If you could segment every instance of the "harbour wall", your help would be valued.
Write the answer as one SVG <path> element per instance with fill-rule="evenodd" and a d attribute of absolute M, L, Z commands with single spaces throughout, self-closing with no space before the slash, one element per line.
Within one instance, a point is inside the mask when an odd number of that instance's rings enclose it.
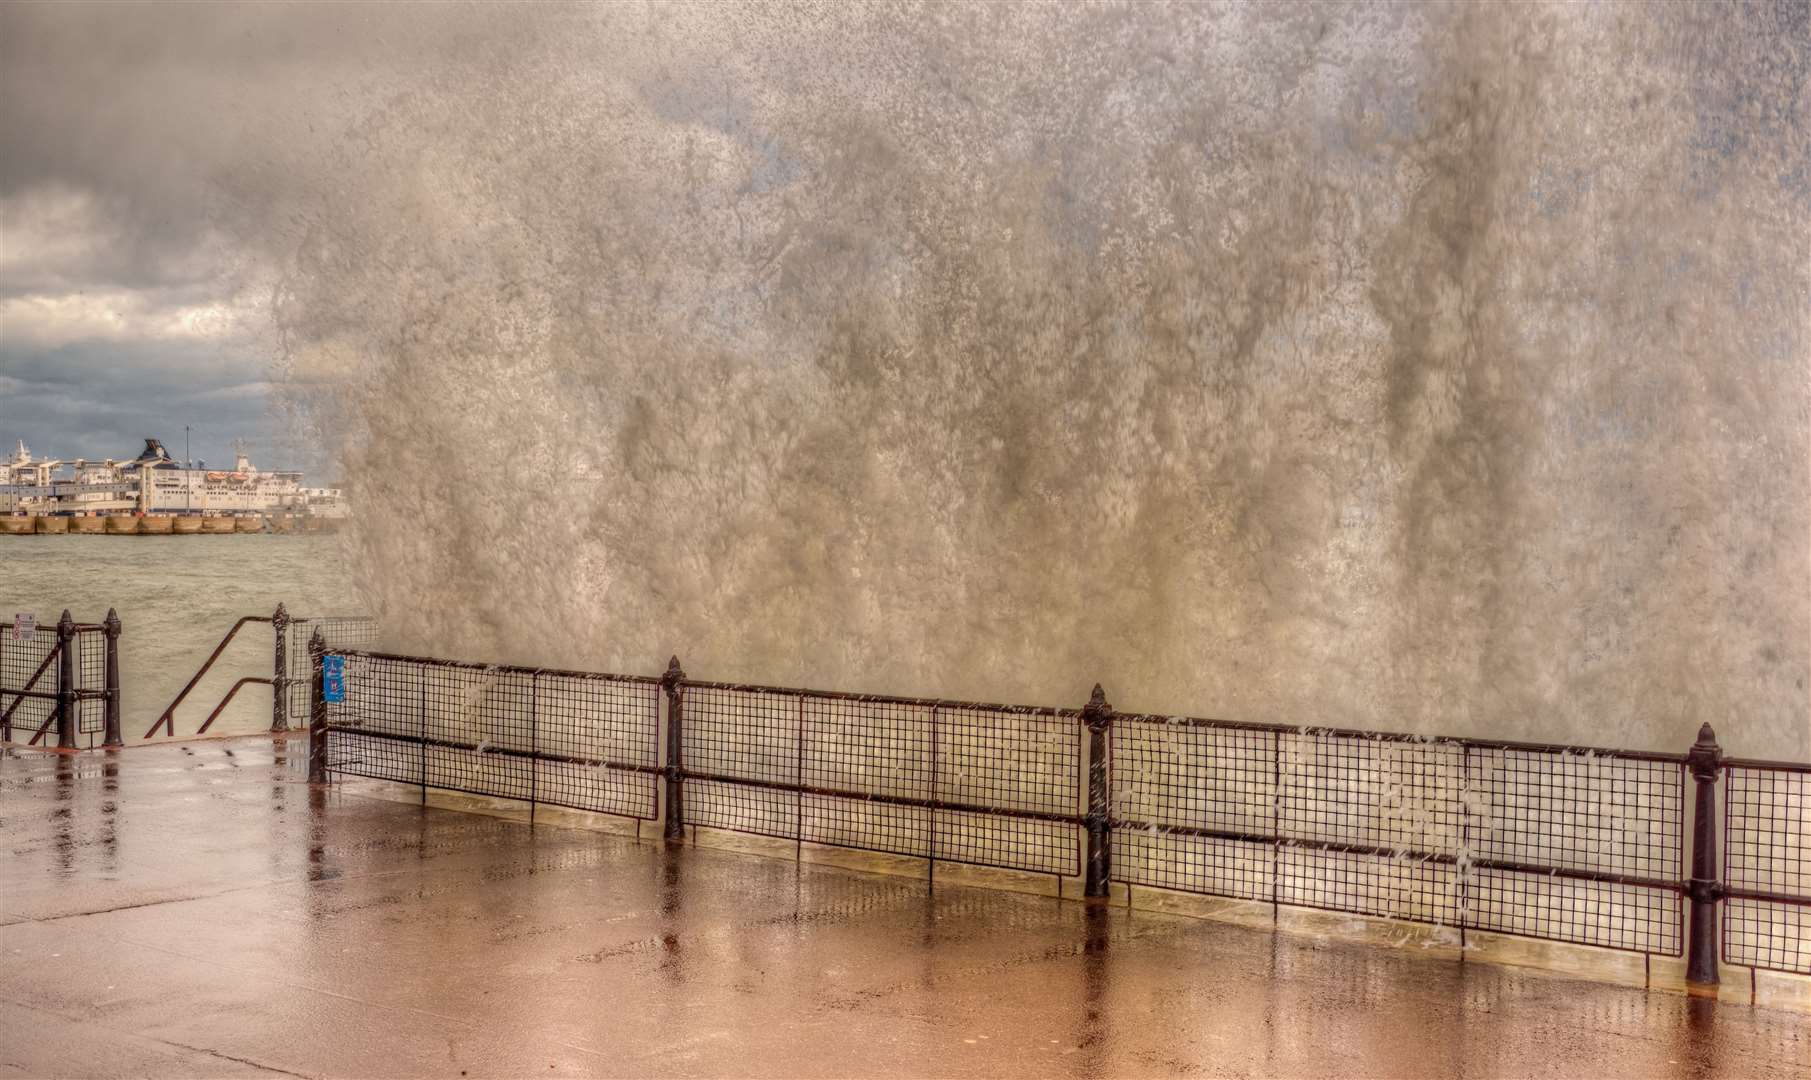
<path fill-rule="evenodd" d="M 314 533 L 339 531 L 341 519 L 289 514 L 215 516 L 186 516 L 114 514 L 77 517 L 46 515 L 0 517 L 0 535 L 216 535 L 262 533 Z"/>

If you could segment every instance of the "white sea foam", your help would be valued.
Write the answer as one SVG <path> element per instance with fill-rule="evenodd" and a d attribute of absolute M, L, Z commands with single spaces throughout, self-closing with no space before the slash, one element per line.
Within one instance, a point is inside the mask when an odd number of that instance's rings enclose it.
<path fill-rule="evenodd" d="M 675 651 L 693 676 L 1075 704 L 1098 679 L 1117 705 L 1268 720 L 1683 747 L 1700 720 L 1741 715 L 1743 750 L 1804 755 L 1811 635 L 1806 350 L 1806 37 L 1791 8 L 1190 6 L 523 9 L 511 29 L 385 96 L 295 188 L 275 306 L 291 398 L 340 452 L 360 512 L 352 562 L 394 644 L 414 650 L 656 674 Z"/>

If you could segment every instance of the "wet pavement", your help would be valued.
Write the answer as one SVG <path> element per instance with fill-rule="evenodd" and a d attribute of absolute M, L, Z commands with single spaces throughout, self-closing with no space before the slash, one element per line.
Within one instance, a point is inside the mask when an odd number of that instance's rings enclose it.
<path fill-rule="evenodd" d="M 1359 944 L 1327 942 L 1189 918 L 902 878 L 516 821 L 308 788 L 296 765 L 304 744 L 242 739 L 139 748 L 108 755 L 0 754 L 0 1076 L 1056 1076 L 1443 1076 L 1805 1077 L 1811 1074 L 1811 1021 L 1804 1014 L 1618 987 Z"/>

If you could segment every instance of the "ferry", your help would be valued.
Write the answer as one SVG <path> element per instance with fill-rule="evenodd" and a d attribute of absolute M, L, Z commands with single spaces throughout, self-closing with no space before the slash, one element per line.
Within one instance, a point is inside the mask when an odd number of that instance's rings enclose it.
<path fill-rule="evenodd" d="M 0 514 L 60 515 L 125 514 L 148 516 L 292 515 L 332 521 L 348 516 L 347 502 L 339 488 L 303 487 L 303 473 L 292 470 L 260 470 L 249 460 L 243 440 L 234 442 L 235 460 L 232 469 L 209 469 L 204 462 L 183 463 L 172 458 L 159 439 L 147 437 L 142 452 L 132 460 L 34 459 L 22 439 L 9 459 L 0 465 Z"/>

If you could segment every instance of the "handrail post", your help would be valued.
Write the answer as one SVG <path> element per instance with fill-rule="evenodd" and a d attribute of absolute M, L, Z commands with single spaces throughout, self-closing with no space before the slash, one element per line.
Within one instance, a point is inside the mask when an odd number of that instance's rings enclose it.
<path fill-rule="evenodd" d="M 1113 711 L 1105 698 L 1103 688 L 1097 684 L 1081 714 L 1089 735 L 1088 802 L 1085 820 L 1087 831 L 1087 856 L 1084 895 L 1088 898 L 1106 898 L 1111 871 L 1110 801 L 1110 780 L 1108 758 L 1108 733 L 1111 727 Z"/>
<path fill-rule="evenodd" d="M 324 640 L 317 626 L 308 643 L 312 689 L 308 741 L 309 748 L 308 779 L 310 783 L 326 783 L 326 749 L 327 735 L 325 719 L 326 704 L 324 682 Z"/>
<path fill-rule="evenodd" d="M 118 651 L 118 643 L 122 625 L 115 609 L 110 608 L 103 623 L 105 647 L 104 679 L 105 683 L 105 729 L 103 747 L 123 747 L 121 723 L 121 690 Z"/>
<path fill-rule="evenodd" d="M 660 681 L 667 700 L 668 724 L 666 746 L 667 760 L 664 771 L 666 782 L 666 805 L 664 825 L 664 838 L 669 842 L 679 842 L 683 837 L 683 682 L 685 674 L 675 654 Z"/>
<path fill-rule="evenodd" d="M 286 650 L 287 633 L 290 621 L 285 605 L 279 602 L 272 617 L 274 633 L 273 695 L 271 733 L 289 731 L 287 709 L 289 680 L 287 675 Z"/>
<path fill-rule="evenodd" d="M 1695 995 L 1715 997 L 1720 979 L 1718 965 L 1718 919 L 1717 904 L 1723 892 L 1717 861 L 1717 841 L 1715 827 L 1716 782 L 1722 755 L 1711 725 L 1704 722 L 1695 743 L 1687 755 L 1687 764 L 1696 783 L 1696 797 L 1694 809 L 1692 871 L 1688 886 L 1690 909 L 1687 978 L 1688 989 Z"/>
<path fill-rule="evenodd" d="M 57 625 L 57 646 L 59 653 L 57 702 L 58 749 L 76 749 L 76 671 L 74 645 L 75 637 L 75 624 L 69 610 L 65 609 Z"/>

